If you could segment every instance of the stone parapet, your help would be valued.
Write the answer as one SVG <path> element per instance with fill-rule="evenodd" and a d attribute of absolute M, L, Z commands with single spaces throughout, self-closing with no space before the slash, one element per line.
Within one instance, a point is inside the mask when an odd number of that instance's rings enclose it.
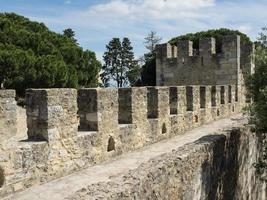
<path fill-rule="evenodd" d="M 221 118 L 225 118 L 240 112 L 242 105 L 235 94 L 235 85 L 220 85 L 214 86 L 200 85 L 190 85 L 186 86 L 152 87 L 110 89 L 102 88 L 77 90 L 73 89 L 29 89 L 26 93 L 26 101 L 28 132 L 28 140 L 18 142 L 12 151 L 5 152 L 4 157 L 9 158 L 0 163 L 0 168 L 4 170 L 1 176 L 4 177 L 4 182 L 0 188 L 0 197 L 25 189 L 33 185 L 48 181 L 71 173 L 122 154 L 177 135 L 182 134 L 191 129 Z M 7 91 L 0 93 L 0 102 L 10 102 L 13 106 L 15 93 Z M 5 114 L 2 121 L 7 121 L 10 116 Z"/>
<path fill-rule="evenodd" d="M 29 89 L 26 93 L 27 120 L 28 132 L 28 140 L 44 140 L 49 142 L 55 140 L 59 140 L 63 138 L 72 137 L 77 134 L 78 129 L 77 106 L 77 91 L 74 89 Z"/>
<path fill-rule="evenodd" d="M 17 132 L 17 110 L 15 98 L 15 91 L 13 90 L 0 90 L 0 145 L 1 145 L 7 141 L 5 140 L 7 140 L 15 136 Z"/>

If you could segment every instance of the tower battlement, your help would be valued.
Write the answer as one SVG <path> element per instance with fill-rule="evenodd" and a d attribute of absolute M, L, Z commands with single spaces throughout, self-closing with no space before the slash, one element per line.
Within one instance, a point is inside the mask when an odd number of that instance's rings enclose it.
<path fill-rule="evenodd" d="M 201 57 L 203 56 L 207 58 L 212 57 L 216 57 L 216 54 L 219 58 L 223 56 L 221 55 L 228 56 L 229 56 L 231 52 L 233 57 L 238 57 L 242 48 L 240 45 L 240 36 L 238 35 L 230 35 L 228 36 L 224 36 L 220 45 L 220 51 L 216 53 L 217 46 L 215 38 L 201 38 L 199 41 L 198 45 L 199 49 L 195 49 L 193 48 L 194 44 L 193 41 L 187 40 L 182 40 L 178 41 L 176 45 L 171 45 L 170 43 L 160 44 L 156 46 L 156 50 L 157 58 L 162 60 L 167 59 L 178 58 L 178 62 L 180 58 L 188 59 L 188 57 Z M 247 47 L 246 48 L 254 46 L 251 43 L 251 45 L 247 45 Z"/>
<path fill-rule="evenodd" d="M 199 49 L 193 49 L 193 41 L 178 41 L 176 45 L 164 44 L 157 45 L 156 50 L 156 82 L 158 86 L 187 85 L 235 85 L 238 91 L 237 94 L 240 98 L 246 96 L 244 79 L 250 74 L 254 73 L 254 61 L 253 63 L 254 48 L 254 44 L 245 44 L 241 43 L 239 35 L 229 35 L 222 38 L 221 44 L 220 48 L 216 48 L 216 40 L 213 38 L 201 38 L 199 41 Z M 216 49 L 220 49 L 217 53 Z"/>

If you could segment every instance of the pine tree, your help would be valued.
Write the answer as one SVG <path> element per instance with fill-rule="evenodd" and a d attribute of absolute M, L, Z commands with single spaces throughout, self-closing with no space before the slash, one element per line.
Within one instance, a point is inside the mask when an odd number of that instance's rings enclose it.
<path fill-rule="evenodd" d="M 68 38 L 72 40 L 76 43 L 77 43 L 77 40 L 75 38 L 75 33 L 71 28 L 67 28 L 69 29 L 65 29 L 63 32 L 63 35 Z"/>
<path fill-rule="evenodd" d="M 112 80 L 116 81 L 117 85 L 117 87 L 120 87 L 120 80 L 119 71 L 121 64 L 121 43 L 119 38 L 113 38 L 106 47 L 107 50 L 104 54 L 103 59 L 105 63 L 102 68 L 103 73 L 102 74 L 101 79 L 102 77 L 102 81 L 105 86 L 110 86 L 110 80 Z"/>
<path fill-rule="evenodd" d="M 125 84 L 127 84 L 134 85 L 134 84 L 140 77 L 140 68 L 138 65 L 137 61 L 135 61 L 134 57 L 133 48 L 129 39 L 128 38 L 124 38 L 122 44 L 122 64 L 126 70 L 124 70 L 124 77 L 128 78 L 127 79 L 125 82 Z"/>
<path fill-rule="evenodd" d="M 131 41 L 127 38 L 123 38 L 122 44 L 119 38 L 113 38 L 106 47 L 107 50 L 104 54 L 103 58 L 105 63 L 102 68 L 101 78 L 102 80 L 103 85 L 106 87 L 110 86 L 110 82 L 114 81 L 117 83 L 117 87 L 121 87 L 128 86 L 130 82 L 129 77 L 129 72 L 136 67 L 136 62 L 134 59 L 133 47 L 131 45 Z M 131 77 L 133 76 L 131 73 Z"/>

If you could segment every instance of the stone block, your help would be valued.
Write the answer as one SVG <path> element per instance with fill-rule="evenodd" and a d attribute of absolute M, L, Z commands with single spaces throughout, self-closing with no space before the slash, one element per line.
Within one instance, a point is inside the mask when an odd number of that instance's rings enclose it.
<path fill-rule="evenodd" d="M 26 104 L 27 114 L 28 136 L 29 140 L 44 140 L 49 142 L 53 140 L 59 140 L 63 138 L 69 138 L 74 137 L 77 133 L 78 123 L 77 110 L 77 91 L 74 89 L 30 89 L 26 91 Z"/>
<path fill-rule="evenodd" d="M 17 105 L 15 99 L 15 91 L 13 90 L 0 90 L 0 146 L 9 139 L 13 137 L 17 134 Z"/>

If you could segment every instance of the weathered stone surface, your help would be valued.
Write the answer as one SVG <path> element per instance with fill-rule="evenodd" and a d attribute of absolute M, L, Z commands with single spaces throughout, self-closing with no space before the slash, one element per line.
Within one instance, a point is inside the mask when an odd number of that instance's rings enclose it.
<path fill-rule="evenodd" d="M 15 98 L 15 91 L 13 90 L 0 90 L 0 147 L 2 144 L 3 146 L 5 142 L 12 137 L 16 136 L 17 131 L 16 127 L 17 123 L 17 108 Z"/>
<path fill-rule="evenodd" d="M 246 100 L 245 78 L 254 72 L 255 66 L 253 62 L 254 45 L 245 45 L 240 42 L 240 36 L 236 35 L 231 35 L 229 36 L 225 36 L 222 40 L 221 52 L 216 52 L 216 42 L 214 38 L 202 38 L 199 42 L 199 49 L 193 49 L 193 43 L 190 41 L 179 41 L 177 45 L 163 44 L 157 46 L 156 50 L 157 54 L 156 59 L 156 80 L 158 86 L 191 85 L 236 85 L 238 88 L 237 96 L 241 98 L 241 102 L 245 102 Z"/>
<path fill-rule="evenodd" d="M 73 89 L 50 89 L 44 90 L 38 89 L 40 90 L 27 90 L 26 97 L 27 95 L 27 113 L 28 135 L 29 140 L 38 140 L 53 141 L 74 136 L 77 132 L 78 119 L 77 116 L 77 91 Z M 61 128 L 61 130 L 58 129 Z"/>
<path fill-rule="evenodd" d="M 26 93 L 27 128 L 23 126 L 18 126 L 15 92 L 11 90 L 0 90 L 0 167 L 3 171 L 4 182 L 0 188 L 0 197 L 58 178 L 110 159 L 114 157 L 184 133 L 192 129 L 219 119 L 226 118 L 240 112 L 242 108 L 248 100 L 245 96 L 244 78 L 253 72 L 253 61 L 248 57 L 253 51 L 253 47 L 241 45 L 239 36 L 224 37 L 221 54 L 215 54 L 215 41 L 211 38 L 204 38 L 200 40 L 199 56 L 193 48 L 192 41 L 181 41 L 175 47 L 168 44 L 160 45 L 157 50 L 157 85 L 169 85 L 171 86 L 111 89 L 101 88 L 76 90 L 72 89 L 29 89 Z M 205 172 L 213 171 L 213 167 L 208 167 Z M 153 178 L 160 178 L 161 172 L 155 171 L 158 176 Z M 163 178 L 159 180 L 168 185 L 167 181 Z M 202 148 L 205 152 L 214 150 Z M 200 162 L 204 155 L 199 154 Z M 179 193 L 186 192 L 183 187 Z M 152 182 L 145 186 L 151 187 Z M 245 166 L 243 171 L 249 171 Z M 155 193 L 150 198 L 156 198 Z M 185 193 L 185 197 L 192 197 Z M 223 155 L 218 158 L 224 159 Z M 243 188 L 242 184 L 238 187 Z"/>
<path fill-rule="evenodd" d="M 27 109 L 28 141 L 15 141 L 10 149 L 0 156 L 5 174 L 6 182 L 0 191 L 0 195 L 4 196 L 10 193 L 63 176 L 119 155 L 180 134 L 206 123 L 238 113 L 242 107 L 239 101 L 235 102 L 235 87 L 226 85 L 225 97 L 229 99 L 221 107 L 221 86 L 195 86 L 159 87 L 116 89 L 84 89 L 77 91 L 73 89 L 31 89 L 27 91 Z M 206 91 L 201 95 L 201 88 Z"/>
<path fill-rule="evenodd" d="M 136 169 L 117 177 L 113 177 L 108 181 L 90 185 L 77 192 L 73 195 L 68 197 L 67 200 L 112 199 L 159 199 L 173 200 L 212 199 L 249 199 L 253 200 L 266 199 L 263 184 L 255 174 L 255 170 L 252 164 L 257 161 L 259 144 L 258 138 L 255 134 L 251 133 L 249 127 L 243 127 L 204 137 L 195 142 L 179 148 L 169 153 L 162 155 L 147 162 Z"/>
<path fill-rule="evenodd" d="M 5 179 L 4 171 L 3 168 L 0 167 L 0 188 L 4 185 Z"/>

